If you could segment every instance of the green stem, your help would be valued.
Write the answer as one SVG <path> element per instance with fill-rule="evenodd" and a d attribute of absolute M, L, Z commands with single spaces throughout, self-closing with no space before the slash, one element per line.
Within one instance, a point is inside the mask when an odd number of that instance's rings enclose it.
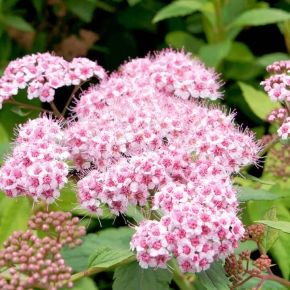
<path fill-rule="evenodd" d="M 214 6 L 216 22 L 216 29 L 215 27 L 216 34 L 216 38 L 215 36 L 216 42 L 220 42 L 220 41 L 224 40 L 224 36 L 225 32 L 223 20 L 222 11 L 222 0 L 214 0 Z"/>
<path fill-rule="evenodd" d="M 173 279 L 175 283 L 176 283 L 180 290 L 194 290 L 194 287 L 192 283 L 188 280 L 186 276 L 182 273 L 181 272 L 176 262 L 176 261 L 173 260 L 169 262 L 169 264 L 171 267 L 173 271 Z"/>

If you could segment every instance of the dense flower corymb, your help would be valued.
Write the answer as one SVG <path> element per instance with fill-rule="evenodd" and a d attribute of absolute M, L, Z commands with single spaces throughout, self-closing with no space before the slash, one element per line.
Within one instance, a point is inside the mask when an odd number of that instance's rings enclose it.
<path fill-rule="evenodd" d="M 34 123 L 53 122 L 47 131 L 40 125 L 33 126 L 32 121 L 22 127 L 16 140 L 16 146 L 12 154 L 0 171 L 0 185 L 10 197 L 24 193 L 51 203 L 59 195 L 59 191 L 66 181 L 68 170 L 65 160 L 69 158 L 75 169 L 81 172 L 81 177 L 77 184 L 80 206 L 95 215 L 102 215 L 102 205 L 106 205 L 113 214 L 126 214 L 129 205 L 135 205 L 156 211 L 159 220 L 144 220 L 137 228 L 131 242 L 131 248 L 137 252 L 137 259 L 142 267 L 165 267 L 170 258 L 175 257 L 182 271 L 197 272 L 207 269 L 213 261 L 232 253 L 243 233 L 243 227 L 238 217 L 238 203 L 231 179 L 231 175 L 239 171 L 241 167 L 256 162 L 259 149 L 251 133 L 239 129 L 233 122 L 234 114 L 228 115 L 217 107 L 211 107 L 198 103 L 198 98 L 214 100 L 221 97 L 220 82 L 216 73 L 188 54 L 171 50 L 164 50 L 154 55 L 129 61 L 121 66 L 119 70 L 86 91 L 82 93 L 73 110 L 74 115 L 64 129 L 56 130 L 57 122 L 40 118 Z M 22 145 L 28 152 L 21 157 L 17 174 L 23 174 L 23 180 L 15 179 L 14 165 L 16 157 L 20 156 Z M 47 147 L 44 151 L 39 143 L 32 140 L 40 138 Z M 57 164 L 62 164 L 63 168 L 59 173 Z M 53 166 L 49 175 L 46 166 Z M 43 193 L 52 191 L 52 197 Z M 40 164 L 42 159 L 49 163 Z"/>

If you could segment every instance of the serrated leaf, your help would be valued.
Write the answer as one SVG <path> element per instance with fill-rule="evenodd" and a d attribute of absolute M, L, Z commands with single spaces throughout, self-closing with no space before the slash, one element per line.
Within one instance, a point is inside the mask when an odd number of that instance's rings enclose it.
<path fill-rule="evenodd" d="M 183 16 L 188 15 L 196 11 L 197 11 L 201 10 L 203 5 L 206 1 L 196 0 L 182 0 L 178 1 L 175 1 L 166 6 L 159 11 L 158 12 L 153 19 L 153 23 L 156 23 L 162 20 L 169 18 Z"/>
<path fill-rule="evenodd" d="M 264 232 L 264 237 L 262 243 L 262 247 L 265 253 L 267 253 L 277 240 L 279 236 L 279 233 L 280 231 L 267 226 Z M 268 220 L 277 221 L 276 207 L 273 207 L 269 209 L 264 216 L 264 219 Z"/>
<path fill-rule="evenodd" d="M 88 268 L 102 268 L 106 269 L 116 265 L 124 261 L 131 261 L 135 259 L 134 257 L 135 257 L 134 253 L 128 250 L 124 250 L 114 249 L 107 247 L 103 247 L 105 248 L 100 248 L 95 251 L 89 258 L 88 264 Z"/>
<path fill-rule="evenodd" d="M 129 251 L 129 244 L 131 237 L 133 233 L 133 230 L 127 227 L 122 227 L 118 228 L 113 228 L 107 229 L 100 231 L 96 234 L 89 234 L 83 238 L 83 245 L 79 246 L 72 249 L 66 248 L 62 249 L 62 254 L 67 264 L 72 267 L 75 272 L 79 272 L 87 269 L 88 262 L 90 257 L 92 253 L 101 248 L 108 247 L 112 249 L 121 250 L 125 250 Z"/>
<path fill-rule="evenodd" d="M 196 274 L 200 283 L 208 290 L 229 290 L 229 283 L 228 278 L 227 278 L 223 267 L 221 262 L 216 262 L 211 265 L 209 269 Z"/>
<path fill-rule="evenodd" d="M 180 49 L 184 48 L 185 50 L 194 54 L 197 54 L 199 50 L 205 43 L 201 40 L 184 31 L 172 31 L 167 34 L 165 38 L 165 42 L 169 45 L 173 47 L 173 48 Z"/>
<path fill-rule="evenodd" d="M 250 187 L 240 187 L 238 191 L 238 200 L 244 202 L 242 201 L 257 200 L 275 200 L 281 198 L 281 196 L 274 194 L 262 189 L 254 189 Z"/>
<path fill-rule="evenodd" d="M 230 51 L 232 42 L 228 40 L 222 42 L 213 44 L 209 44 L 202 46 L 199 52 L 199 54 L 200 58 L 204 61 L 207 66 L 217 67 L 223 59 L 227 56 Z"/>
<path fill-rule="evenodd" d="M 3 193 L 0 193 L 0 206 L 1 210 L 0 215 L 0 247 L 2 246 L 4 241 L 15 231 L 20 230 L 26 230 L 28 221 L 32 208 L 32 206 L 29 201 L 28 198 L 24 197 L 14 198 L 10 198 L 6 197 Z"/>
<path fill-rule="evenodd" d="M 34 29 L 26 20 L 21 17 L 16 15 L 6 14 L 5 15 L 1 15 L 0 21 L 6 26 L 15 28 L 21 31 L 29 32 L 33 32 L 34 30 Z"/>
<path fill-rule="evenodd" d="M 242 91 L 244 97 L 247 103 L 255 114 L 255 115 L 259 117 L 260 119 L 265 120 L 268 114 L 274 109 L 280 107 L 279 103 L 273 102 L 272 102 L 267 94 L 261 91 L 257 90 L 253 87 L 249 85 L 242 82 L 237 82 L 240 87 Z"/>
<path fill-rule="evenodd" d="M 273 228 L 280 230 L 286 233 L 290 234 L 290 222 L 286 221 L 279 221 L 263 220 L 254 221 L 257 223 L 261 223 Z"/>
<path fill-rule="evenodd" d="M 264 25 L 286 21 L 290 19 L 290 13 L 287 12 L 279 9 L 271 8 L 265 8 L 263 9 L 255 9 L 249 10 L 243 13 L 238 17 L 231 23 L 231 26 L 257 26 Z"/>
<path fill-rule="evenodd" d="M 162 269 L 143 269 L 139 266 L 137 262 L 133 262 L 133 263 L 126 265 L 120 267 L 115 270 L 114 277 L 113 290 L 125 290 L 123 289 L 130 290 L 169 290 L 169 284 L 172 279 L 172 275 L 168 270 Z"/>

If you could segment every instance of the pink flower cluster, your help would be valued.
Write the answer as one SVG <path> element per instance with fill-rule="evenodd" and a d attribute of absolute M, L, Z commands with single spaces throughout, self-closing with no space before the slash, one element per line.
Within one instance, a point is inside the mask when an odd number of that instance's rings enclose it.
<path fill-rule="evenodd" d="M 287 117 L 281 126 L 278 130 L 277 133 L 278 131 L 278 137 L 279 135 L 282 140 L 287 140 L 290 136 L 290 117 Z"/>
<path fill-rule="evenodd" d="M 69 154 L 63 144 L 63 133 L 60 124 L 48 117 L 45 116 L 32 120 L 21 126 L 18 131 L 18 136 L 15 141 L 15 146 L 11 155 L 0 169 L 0 188 L 6 192 L 7 196 L 14 197 L 25 194 L 31 197 L 36 201 L 43 200 L 48 203 L 52 203 L 60 194 L 60 190 L 67 181 L 68 167 L 64 160 L 68 158 Z"/>
<path fill-rule="evenodd" d="M 214 100 L 221 97 L 219 89 L 221 84 L 215 72 L 207 68 L 188 54 L 171 50 L 164 50 L 154 55 L 129 61 L 120 67 L 118 71 L 83 93 L 73 109 L 75 115 L 63 131 L 55 121 L 44 117 L 32 121 L 20 128 L 14 152 L 0 170 L 0 185 L 10 197 L 25 193 L 34 198 L 52 202 L 58 195 L 67 178 L 68 166 L 63 162 L 69 156 L 77 170 L 81 171 L 81 178 L 78 182 L 78 196 L 81 207 L 96 215 L 102 215 L 102 206 L 106 205 L 114 215 L 125 214 L 129 204 L 147 207 L 149 203 L 160 217 L 159 221 L 145 220 L 137 227 L 131 243 L 131 248 L 137 251 L 137 258 L 142 267 L 165 267 L 168 260 L 175 256 L 183 272 L 194 272 L 206 269 L 214 261 L 231 253 L 236 246 L 244 231 L 241 223 L 237 216 L 238 206 L 235 190 L 230 177 L 243 166 L 256 162 L 259 145 L 255 142 L 252 133 L 240 130 L 233 122 L 233 115 L 228 115 L 218 108 L 198 103 L 198 98 Z"/>
<path fill-rule="evenodd" d="M 286 61 L 281 61 L 275 62 L 267 67 L 267 71 L 272 74 L 271 76 L 264 81 L 261 82 L 261 86 L 262 85 L 272 101 L 278 101 L 282 102 L 285 101 L 290 102 L 290 89 L 289 91 L 290 83 L 290 61 L 288 60 L 284 60 Z"/>
<path fill-rule="evenodd" d="M 268 121 L 270 122 L 279 121 L 277 120 L 282 120 L 282 121 L 286 118 L 287 114 L 288 114 L 287 109 L 283 108 L 278 108 L 280 109 L 275 109 L 271 112 L 267 118 Z"/>
<path fill-rule="evenodd" d="M 28 87 L 28 99 L 38 98 L 43 102 L 49 102 L 53 101 L 56 89 L 65 86 L 78 85 L 82 82 L 87 80 L 94 76 L 102 79 L 106 77 L 106 74 L 103 68 L 96 63 L 86 58 L 75 58 L 70 62 L 68 62 L 61 57 L 53 55 L 49 53 L 38 53 L 21 58 L 10 62 L 4 72 L 4 74 L 0 79 L 0 108 L 2 107 L 2 103 L 10 98 L 14 95 L 17 95 L 19 90 Z"/>
<path fill-rule="evenodd" d="M 268 121 L 272 122 L 276 120 L 281 121 L 282 125 L 278 130 L 278 135 L 281 139 L 286 140 L 289 138 L 290 132 L 290 110 L 289 112 L 290 104 L 290 60 L 283 61 L 279 61 L 275 62 L 267 67 L 267 71 L 272 75 L 261 83 L 267 93 L 272 101 L 278 101 L 285 104 L 285 108 L 276 109 L 271 112 L 268 117 Z"/>
<path fill-rule="evenodd" d="M 222 95 L 219 91 L 220 82 L 214 72 L 205 68 L 200 62 L 181 52 L 166 50 L 155 55 L 131 61 L 125 64 L 108 78 L 84 93 L 74 109 L 77 121 L 71 123 L 66 130 L 66 143 L 77 168 L 89 170 L 78 183 L 78 195 L 81 207 L 97 215 L 102 215 L 102 204 L 106 204 L 113 214 L 125 214 L 129 204 L 145 206 L 150 202 L 153 209 L 162 214 L 161 221 L 143 221 L 137 229 L 131 243 L 131 248 L 137 251 L 137 259 L 142 267 L 165 267 L 168 260 L 175 256 L 182 270 L 194 272 L 206 269 L 214 261 L 232 252 L 244 231 L 241 223 L 237 216 L 238 206 L 236 194 L 231 181 L 231 174 L 239 171 L 240 167 L 255 162 L 259 148 L 250 132 L 243 132 L 233 124 L 233 115 L 227 115 L 217 108 L 210 108 L 196 102 L 196 97 L 216 99 Z"/>

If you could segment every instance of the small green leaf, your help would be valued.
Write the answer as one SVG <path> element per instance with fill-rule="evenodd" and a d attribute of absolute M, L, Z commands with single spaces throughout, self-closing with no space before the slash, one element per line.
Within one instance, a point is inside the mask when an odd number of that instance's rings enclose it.
<path fill-rule="evenodd" d="M 159 11 L 158 12 L 153 19 L 153 23 L 156 23 L 162 20 L 169 18 L 183 16 L 188 15 L 196 11 L 197 11 L 201 10 L 203 5 L 207 1 L 197 0 L 182 0 L 178 1 L 175 1 L 164 7 Z"/>
<path fill-rule="evenodd" d="M 77 0 L 66 0 L 66 3 L 69 10 L 78 17 L 85 22 L 89 22 L 92 21 L 93 16 L 95 8 L 96 8 L 96 1 L 94 0 L 85 0 L 81 1 Z"/>
<path fill-rule="evenodd" d="M 239 85 L 242 91 L 244 97 L 246 101 L 252 110 L 260 119 L 265 120 L 268 114 L 274 109 L 279 107 L 281 106 L 277 103 L 271 101 L 267 94 L 261 91 L 257 90 L 253 87 L 249 85 L 242 82 L 238 82 Z"/>
<path fill-rule="evenodd" d="M 281 196 L 274 194 L 262 189 L 255 189 L 248 187 L 240 187 L 238 191 L 238 200 L 241 202 L 252 200 L 275 200 L 281 198 Z"/>
<path fill-rule="evenodd" d="M 104 248 L 100 248 L 95 251 L 89 258 L 88 267 L 91 268 L 105 268 L 103 269 L 109 268 L 113 266 L 115 266 L 124 261 L 132 261 L 136 258 L 135 257 L 134 253 L 128 250 L 110 249 L 112 248 L 105 247 Z"/>
<path fill-rule="evenodd" d="M 270 53 L 272 54 L 267 54 L 257 58 L 257 63 L 263 67 L 265 67 L 271 64 L 276 61 L 285 60 L 289 59 L 290 55 L 285 53 Z"/>
<path fill-rule="evenodd" d="M 264 224 L 268 226 L 282 231 L 286 233 L 290 234 L 290 222 L 286 221 L 280 221 L 264 220 L 257 220 L 259 221 L 255 221 L 255 222 Z"/>
<path fill-rule="evenodd" d="M 0 193 L 0 206 L 1 210 L 0 215 L 0 245 L 3 245 L 3 243 L 14 231 L 19 230 L 26 230 L 28 221 L 32 208 L 32 206 L 29 201 L 28 198 L 24 197 L 14 198 L 10 198 L 6 197 L 3 193 Z"/>
<path fill-rule="evenodd" d="M 58 210 L 65 211 L 69 211 L 73 210 L 76 206 L 77 205 L 76 190 L 76 184 L 71 181 L 69 181 L 61 191 L 60 197 L 58 198 L 57 202 L 53 203 L 50 207 L 51 210 L 60 211 Z"/>
<path fill-rule="evenodd" d="M 199 55 L 204 62 L 209 66 L 217 67 L 223 59 L 227 56 L 230 51 L 232 43 L 231 41 L 227 40 L 226 41 L 218 43 L 205 45 L 200 49 L 199 54 Z"/>
<path fill-rule="evenodd" d="M 114 277 L 113 290 L 125 290 L 123 289 L 130 290 L 169 290 L 169 284 L 172 279 L 172 274 L 168 270 L 162 269 L 143 269 L 139 266 L 137 262 L 133 262 L 133 263 L 120 267 L 115 270 Z"/>
<path fill-rule="evenodd" d="M 244 43 L 238 42 L 233 42 L 230 50 L 227 56 L 226 55 L 226 60 L 232 61 L 235 62 L 250 62 L 254 60 L 254 56 L 249 48 Z"/>
<path fill-rule="evenodd" d="M 227 277 L 226 277 L 224 269 L 221 262 L 214 262 L 208 270 L 197 273 L 196 276 L 197 276 L 199 281 L 202 285 L 204 287 L 208 290 L 228 290 L 229 288 L 229 282 Z"/>
<path fill-rule="evenodd" d="M 8 135 L 4 127 L 0 123 L 0 164 L 2 163 L 3 159 L 3 158 L 8 151 L 10 147 L 10 144 Z"/>
<path fill-rule="evenodd" d="M 133 230 L 127 227 L 120 227 L 118 228 L 114 228 L 106 229 L 101 231 L 96 234 L 89 234 L 83 238 L 83 245 L 79 246 L 72 249 L 68 248 L 64 248 L 62 251 L 62 255 L 68 265 L 72 267 L 75 272 L 84 271 L 87 267 L 89 259 L 92 253 L 101 248 L 108 247 L 115 250 L 129 251 L 129 243 L 133 234 Z"/>
<path fill-rule="evenodd" d="M 98 290 L 98 288 L 92 279 L 87 277 L 85 277 L 81 279 L 75 282 L 74 281 L 74 286 L 71 288 L 66 288 L 62 290 Z"/>
<path fill-rule="evenodd" d="M 174 31 L 168 33 L 165 38 L 165 42 L 169 45 L 171 45 L 173 48 L 180 49 L 184 48 L 185 50 L 194 54 L 197 54 L 200 48 L 205 44 L 204 41 L 197 38 L 186 32 L 182 31 Z"/>
<path fill-rule="evenodd" d="M 279 9 L 271 8 L 264 8 L 262 9 L 255 9 L 249 10 L 245 12 L 235 19 L 230 25 L 233 26 L 257 26 L 264 25 L 286 21 L 290 19 L 290 13 L 287 12 Z"/>
<path fill-rule="evenodd" d="M 16 15 L 6 14 L 5 15 L 1 15 L 0 21 L 6 26 L 15 28 L 21 31 L 29 32 L 33 32 L 34 30 L 34 29 L 26 20 L 21 17 Z"/>
<path fill-rule="evenodd" d="M 128 4 L 131 6 L 133 6 L 141 2 L 143 0 L 127 0 Z"/>
<path fill-rule="evenodd" d="M 279 236 L 279 233 L 280 231 L 267 226 L 264 232 L 264 237 L 261 245 L 265 253 L 267 253 L 271 248 L 277 240 Z M 264 216 L 264 219 L 273 221 L 277 221 L 276 207 L 273 207 L 269 209 Z"/>

